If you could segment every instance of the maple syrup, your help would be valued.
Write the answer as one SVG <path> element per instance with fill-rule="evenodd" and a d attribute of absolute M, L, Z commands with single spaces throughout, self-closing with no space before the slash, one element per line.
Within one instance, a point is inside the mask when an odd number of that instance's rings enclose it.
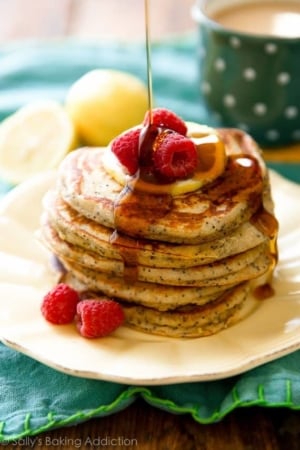
<path fill-rule="evenodd" d="M 148 109 L 149 124 L 142 128 L 139 139 L 140 168 L 134 176 L 128 181 L 118 197 L 114 205 L 114 223 L 115 229 L 110 238 L 110 242 L 117 247 L 122 258 L 124 265 L 123 278 L 129 282 L 133 282 L 137 280 L 138 276 L 138 267 L 139 241 L 135 240 L 136 247 L 130 248 L 122 245 L 122 237 L 120 233 L 118 225 L 122 218 L 124 209 L 130 208 L 130 203 L 136 180 L 142 173 L 145 180 L 152 177 L 150 168 L 151 164 L 153 144 L 160 131 L 159 127 L 153 125 L 152 112 L 153 97 L 152 84 L 151 50 L 150 41 L 150 25 L 149 4 L 149 0 L 144 0 L 145 22 L 145 37 L 146 51 L 147 73 Z"/>
<path fill-rule="evenodd" d="M 264 300 L 273 296 L 274 296 L 275 292 L 273 287 L 272 286 L 272 281 L 268 282 L 259 286 L 255 287 L 253 293 L 254 297 L 258 300 Z"/>
<path fill-rule="evenodd" d="M 152 108 L 153 102 L 152 75 L 151 52 L 150 26 L 149 2 L 148 0 L 144 0 L 145 20 L 145 37 L 146 49 L 147 71 L 147 78 L 148 100 L 149 120 L 150 126 L 152 123 Z"/>
<path fill-rule="evenodd" d="M 121 234 L 115 229 L 110 238 L 110 244 L 117 245 L 120 254 L 123 261 L 124 267 L 123 276 L 124 280 L 128 282 L 135 281 L 138 276 L 138 261 L 139 241 L 137 240 L 135 241 L 136 247 L 128 247 L 122 243 L 123 239 Z"/>
<path fill-rule="evenodd" d="M 207 185 L 202 188 L 203 193 L 209 192 L 210 199 L 217 205 L 224 203 L 238 203 L 243 200 L 244 191 L 248 192 L 251 187 L 252 193 L 248 201 L 251 202 L 251 208 L 254 212 L 259 207 L 261 200 L 261 194 L 263 187 L 263 183 L 260 166 L 256 158 L 246 154 L 242 153 L 237 155 L 229 155 L 224 173 L 213 182 Z M 246 196 L 249 197 L 249 196 L 246 192 Z"/>
<path fill-rule="evenodd" d="M 159 182 L 152 173 L 152 155 L 155 150 L 156 140 L 170 131 L 153 124 L 152 109 L 152 76 L 149 27 L 149 7 L 148 0 L 144 0 L 145 16 L 148 98 L 148 124 L 141 129 L 139 140 L 139 169 L 136 174 L 129 179 L 114 204 L 114 221 L 115 231 L 111 234 L 110 242 L 117 247 L 124 264 L 123 278 L 128 282 L 135 282 L 138 277 L 139 253 L 141 245 L 139 239 L 131 241 L 136 243 L 134 247 L 125 246 L 121 229 L 128 229 L 128 225 L 122 226 L 124 220 L 128 221 L 128 215 L 123 212 L 130 210 L 130 204 L 134 203 L 140 205 L 141 212 L 155 210 L 155 218 L 159 219 L 158 214 L 163 216 L 169 212 L 173 205 L 172 195 L 164 194 L 154 196 L 152 206 L 150 197 L 141 193 L 136 195 L 134 185 L 139 177 L 150 182 Z M 274 216 L 264 208 L 262 195 L 263 189 L 263 182 L 262 171 L 258 160 L 245 152 L 229 156 L 224 174 L 216 180 L 203 188 L 203 195 L 208 188 L 211 200 L 217 204 L 243 201 L 243 190 L 253 189 L 249 200 L 251 203 L 250 207 L 254 213 L 250 221 L 257 229 L 270 238 L 270 252 L 273 259 L 273 264 L 270 270 L 270 281 L 261 286 L 255 287 L 254 295 L 259 299 L 264 299 L 274 294 L 271 284 L 271 276 L 277 261 L 277 239 L 278 223 Z M 134 229 L 134 222 L 131 228 Z"/>
<path fill-rule="evenodd" d="M 253 294 L 258 300 L 264 300 L 274 295 L 274 290 L 272 286 L 273 271 L 278 261 L 277 234 L 278 236 L 278 222 L 274 215 L 267 211 L 262 201 L 259 209 L 252 217 L 250 221 L 258 230 L 269 237 L 269 249 L 272 260 L 272 264 L 269 269 L 268 281 L 262 285 L 258 286 L 254 289 Z"/>
<path fill-rule="evenodd" d="M 139 139 L 139 160 L 140 170 L 138 176 L 146 180 L 151 182 L 153 177 L 152 172 L 152 161 L 153 147 L 158 136 L 161 131 L 161 129 L 155 125 L 149 122 L 149 125 L 143 127 L 140 134 Z M 149 118 L 150 121 L 150 115 Z"/>

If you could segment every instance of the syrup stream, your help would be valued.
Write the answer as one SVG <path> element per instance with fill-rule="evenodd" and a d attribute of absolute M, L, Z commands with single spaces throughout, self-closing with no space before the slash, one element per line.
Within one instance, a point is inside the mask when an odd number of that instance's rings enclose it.
<path fill-rule="evenodd" d="M 150 21 L 149 6 L 149 2 L 148 0 L 144 0 L 145 20 L 145 33 L 146 47 L 147 69 L 147 76 L 148 98 L 149 119 L 149 123 L 151 125 L 152 123 L 152 106 L 153 100 L 152 77 L 151 55 L 150 36 Z"/>
<path fill-rule="evenodd" d="M 134 176 L 132 182 L 128 182 L 120 194 L 114 206 L 114 213 L 115 229 L 110 238 L 110 242 L 118 247 L 120 253 L 124 264 L 124 270 L 123 277 L 128 282 L 135 282 L 138 276 L 138 265 L 139 241 L 136 239 L 136 248 L 127 248 L 124 244 L 118 228 L 119 221 L 123 216 L 122 211 L 126 211 L 130 206 L 130 200 L 133 190 L 135 178 Z M 153 142 L 159 130 L 153 127 L 152 104 L 152 99 L 153 95 L 152 90 L 152 77 L 151 56 L 150 33 L 150 25 L 149 0 L 144 0 L 145 30 L 146 59 L 147 67 L 147 80 L 148 102 L 148 112 L 149 124 L 143 128 L 139 140 L 139 152 L 144 154 L 144 163 L 147 167 L 149 160 Z M 139 170 L 137 176 L 141 175 Z"/>
<path fill-rule="evenodd" d="M 147 179 L 153 145 L 156 138 L 162 131 L 159 127 L 153 125 L 152 102 L 153 100 L 152 79 L 150 25 L 149 0 L 144 0 L 145 20 L 145 34 L 147 73 L 148 103 L 148 110 L 149 124 L 142 129 L 139 140 L 139 152 L 141 156 L 141 166 L 137 176 L 141 175 L 140 170 Z M 138 274 L 139 239 L 136 239 L 136 247 L 133 249 L 126 247 L 122 241 L 122 237 L 119 233 L 119 220 L 128 215 L 124 214 L 130 206 L 130 199 L 133 194 L 135 177 L 132 183 L 128 183 L 122 191 L 114 206 L 115 226 L 115 230 L 111 236 L 110 242 L 118 247 L 124 263 L 124 279 L 130 282 L 136 281 Z M 259 167 L 255 160 L 247 157 L 248 162 L 245 167 L 240 161 L 244 161 L 245 155 L 239 155 L 231 159 L 232 164 L 241 169 L 236 171 L 238 176 L 243 172 L 242 176 L 234 180 L 232 179 L 237 177 L 228 177 L 228 181 L 221 184 L 226 194 L 236 187 L 241 187 L 241 183 L 251 184 L 260 174 Z M 270 249 L 273 260 L 273 268 L 277 261 L 277 250 L 276 246 L 277 228 L 277 221 L 272 215 L 265 210 L 262 203 L 260 213 L 262 214 L 254 214 L 251 220 L 254 226 L 269 236 L 270 240 Z M 270 278 L 270 282 L 256 288 L 255 295 L 258 299 L 265 299 L 272 295 L 273 291 Z M 220 196 L 220 184 L 215 192 Z M 170 201 L 162 203 L 170 206 Z M 166 199 L 170 196 L 162 196 Z M 165 210 L 162 208 L 164 214 Z"/>

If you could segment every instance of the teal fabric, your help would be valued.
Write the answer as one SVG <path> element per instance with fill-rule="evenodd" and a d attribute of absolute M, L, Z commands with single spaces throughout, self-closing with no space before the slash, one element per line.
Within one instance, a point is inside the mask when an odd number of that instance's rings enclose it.
<path fill-rule="evenodd" d="M 256 405 L 267 407 L 283 407 L 300 409 L 300 352 L 296 352 L 235 377 L 209 382 L 186 383 L 164 386 L 130 386 L 96 380 L 78 378 L 57 371 L 0 344 L 0 442 L 7 442 L 57 427 L 75 424 L 89 419 L 114 413 L 130 405 L 139 396 L 155 407 L 162 408 L 172 413 L 180 414 L 187 413 L 200 423 L 211 423 L 220 420 L 235 408 Z M 145 53 L 143 44 L 131 45 L 88 43 L 73 41 L 56 41 L 51 43 L 28 42 L 23 45 L 13 45 L 0 49 L 0 119 L 5 117 L 27 102 L 37 99 L 48 98 L 63 101 L 67 90 L 74 81 L 88 70 L 98 67 L 115 68 L 128 71 L 146 80 Z M 155 103 L 172 109 L 188 119 L 216 125 L 206 112 L 197 87 L 196 41 L 192 37 L 176 42 L 166 42 L 153 45 L 152 55 Z M 300 183 L 300 165 L 278 164 L 271 165 L 281 174 Z M 0 194 L 4 195 L 11 187 L 1 182 Z"/>
<path fill-rule="evenodd" d="M 140 44 L 127 45 L 116 43 L 106 44 L 102 46 L 96 43 L 87 44 L 73 40 L 39 44 L 32 42 L 25 46 L 15 45 L 0 49 L 0 119 L 8 115 L 26 102 L 42 98 L 49 98 L 64 101 L 66 91 L 71 84 L 87 71 L 98 67 L 125 70 L 138 76 L 146 82 L 147 76 L 145 50 L 144 45 Z M 194 38 L 187 38 L 177 43 L 163 44 L 154 44 L 152 52 L 153 89 L 156 105 L 162 105 L 179 113 L 183 112 L 186 120 L 208 121 L 213 123 L 207 115 L 200 99 L 200 95 L 197 88 L 197 71 L 196 48 Z"/>

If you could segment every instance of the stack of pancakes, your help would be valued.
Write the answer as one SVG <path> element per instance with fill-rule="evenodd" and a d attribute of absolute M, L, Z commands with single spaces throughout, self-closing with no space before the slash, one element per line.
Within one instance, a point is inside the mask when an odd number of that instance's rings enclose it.
<path fill-rule="evenodd" d="M 57 184 L 45 197 L 42 224 L 42 236 L 46 244 L 66 269 L 68 282 L 91 295 L 104 295 L 119 301 L 123 306 L 128 326 L 149 333 L 175 337 L 198 337 L 213 334 L 241 319 L 253 283 L 264 284 L 269 281 L 276 261 L 276 243 L 277 223 L 274 217 L 268 174 L 258 147 L 248 135 L 236 130 L 218 130 L 226 148 L 227 164 L 224 173 L 214 181 L 195 191 L 175 196 L 167 194 L 152 194 L 121 186 L 104 169 L 103 160 L 104 148 L 83 148 L 70 153 L 59 168 Z"/>

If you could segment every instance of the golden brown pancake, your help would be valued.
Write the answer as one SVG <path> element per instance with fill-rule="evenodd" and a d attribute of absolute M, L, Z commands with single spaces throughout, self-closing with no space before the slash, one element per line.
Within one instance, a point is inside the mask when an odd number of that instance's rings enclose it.
<path fill-rule="evenodd" d="M 214 334 L 243 319 L 256 304 L 254 300 L 248 296 L 250 289 L 249 283 L 243 283 L 228 290 L 219 293 L 219 296 L 210 302 L 199 304 L 178 305 L 175 309 L 169 310 L 162 310 L 149 306 L 139 305 L 135 303 L 125 302 L 119 299 L 118 300 L 122 305 L 126 319 L 126 324 L 130 327 L 143 332 L 159 335 L 177 338 L 191 338 L 208 336 Z M 78 281 L 74 274 L 68 273 L 63 280 L 75 288 L 82 292 L 83 297 L 91 298 L 95 294 L 92 292 L 85 292 L 86 286 Z"/>
<path fill-rule="evenodd" d="M 227 164 L 223 174 L 198 190 L 175 196 L 132 190 L 131 184 L 124 188 L 107 173 L 103 164 L 104 148 L 84 148 L 70 153 L 60 167 L 57 183 L 45 196 L 41 233 L 42 239 L 63 265 L 66 271 L 63 278 L 81 291 L 93 296 L 108 296 L 123 304 L 127 325 L 141 331 L 173 337 L 198 337 L 216 333 L 244 317 L 244 306 L 250 302 L 249 291 L 254 283 L 267 282 L 276 262 L 277 223 L 274 214 L 268 174 L 259 149 L 255 142 L 246 134 L 237 130 L 218 130 L 224 142 L 227 156 Z"/>
<path fill-rule="evenodd" d="M 71 275 L 72 284 L 76 278 L 81 290 L 91 292 L 98 293 L 116 299 L 124 304 L 128 303 L 152 308 L 159 311 L 166 311 L 175 309 L 182 306 L 195 305 L 203 305 L 218 298 L 223 292 L 235 286 L 188 287 L 170 286 L 157 284 L 153 283 L 150 287 L 147 283 L 138 281 L 133 283 L 129 280 L 97 272 L 74 265 L 67 271 L 68 279 Z"/>
<path fill-rule="evenodd" d="M 82 215 L 112 230 L 117 228 L 119 232 L 132 237 L 184 244 L 197 244 L 221 238 L 242 224 L 248 221 L 255 212 L 260 208 L 264 189 L 268 184 L 266 171 L 259 150 L 253 140 L 244 140 L 244 147 L 237 153 L 236 145 L 231 144 L 226 147 L 228 161 L 224 174 L 211 183 L 196 191 L 173 197 L 165 194 L 155 195 L 144 192 L 125 190 L 104 170 L 102 159 L 106 148 L 88 149 L 80 149 L 69 154 L 63 163 L 60 170 L 58 188 L 64 201 Z M 228 131 L 234 143 L 236 133 Z"/>
<path fill-rule="evenodd" d="M 129 326 L 140 331 L 171 337 L 186 337 L 184 338 L 202 337 L 214 334 L 225 329 L 230 325 L 241 319 L 243 315 L 241 311 L 249 293 L 249 287 L 245 284 L 241 284 L 224 293 L 216 300 L 202 306 L 187 307 L 183 307 L 177 310 L 162 313 L 151 308 L 146 308 L 141 306 L 129 305 L 123 305 L 124 310 L 127 322 Z"/>
<path fill-rule="evenodd" d="M 79 247 L 87 251 L 91 251 L 102 257 L 123 261 L 125 252 L 133 256 L 138 264 L 154 267 L 186 268 L 210 263 L 248 250 L 268 241 L 269 237 L 249 222 L 244 223 L 231 233 L 219 239 L 196 245 L 181 245 L 143 239 L 135 239 L 119 234 L 117 243 L 112 240 L 112 230 L 88 219 L 69 207 L 55 191 L 50 191 L 44 200 L 44 204 L 47 215 L 46 221 L 57 233 L 62 240 Z"/>
<path fill-rule="evenodd" d="M 235 284 L 239 284 L 243 281 L 258 277 L 267 271 L 271 261 L 271 256 L 269 255 L 268 244 L 263 243 L 247 251 L 205 265 L 190 267 L 186 270 L 181 268 L 160 268 L 135 264 L 133 268 L 135 281 L 140 281 L 177 286 L 203 286 Z M 114 276 L 123 278 L 126 277 L 126 270 L 132 267 L 127 268 L 123 261 L 102 257 L 92 252 L 83 251 L 83 249 L 60 239 L 55 230 L 50 226 L 45 224 L 43 228 L 43 235 L 47 244 L 50 248 L 67 267 L 72 268 L 73 264 L 79 267 L 90 269 L 96 272 L 106 273 Z"/>

